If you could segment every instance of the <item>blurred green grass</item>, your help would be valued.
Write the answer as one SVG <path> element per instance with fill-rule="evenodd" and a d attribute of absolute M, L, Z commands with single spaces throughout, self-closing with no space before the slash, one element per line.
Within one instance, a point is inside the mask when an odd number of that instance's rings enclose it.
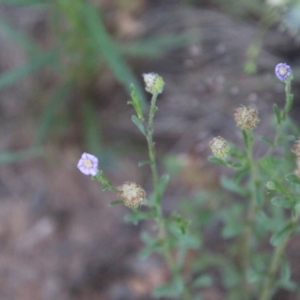
<path fill-rule="evenodd" d="M 44 7 L 50 15 L 52 32 L 55 37 L 52 48 L 46 50 L 40 47 L 36 41 L 20 28 L 15 27 L 2 13 L 0 17 L 0 29 L 14 44 L 25 52 L 28 60 L 23 64 L 5 72 L 0 75 L 0 91 L 6 88 L 14 86 L 23 79 L 46 67 L 55 71 L 62 79 L 53 92 L 51 97 L 45 106 L 37 123 L 37 131 L 31 146 L 24 152 L 35 153 L 34 148 L 43 146 L 53 127 L 53 123 L 62 104 L 68 97 L 74 89 L 79 87 L 82 91 L 84 106 L 82 115 L 83 123 L 82 133 L 84 143 L 87 150 L 98 154 L 103 151 L 103 145 L 101 137 L 100 123 L 97 119 L 91 98 L 86 90 L 101 71 L 108 67 L 112 72 L 117 81 L 129 92 L 130 84 L 134 84 L 146 108 L 145 94 L 142 86 L 127 61 L 127 57 L 153 57 L 161 55 L 165 51 L 185 44 L 195 37 L 194 32 L 175 36 L 153 36 L 149 39 L 125 43 L 117 43 L 105 27 L 103 13 L 90 2 L 81 0 L 58 0 L 54 1 L 38 0 L 0 0 L 0 4 L 4 4 L 8 7 Z M 27 155 L 9 155 L 5 153 L 1 162 L 13 162 L 14 156 L 16 160 L 28 157 Z M 67 58 L 67 63 L 63 60 Z"/>

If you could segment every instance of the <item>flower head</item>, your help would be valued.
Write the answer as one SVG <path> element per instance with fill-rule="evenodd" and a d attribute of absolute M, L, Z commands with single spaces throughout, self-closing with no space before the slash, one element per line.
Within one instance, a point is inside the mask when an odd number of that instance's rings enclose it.
<path fill-rule="evenodd" d="M 230 147 L 228 143 L 225 139 L 220 136 L 216 137 L 210 142 L 210 145 L 213 155 L 218 158 L 225 158 L 228 153 L 230 149 Z"/>
<path fill-rule="evenodd" d="M 146 73 L 142 74 L 145 84 L 145 90 L 150 93 L 153 94 L 157 94 L 162 93 L 164 87 L 164 83 L 163 78 L 156 73 L 152 72 L 150 73 Z"/>
<path fill-rule="evenodd" d="M 257 125 L 259 121 L 258 115 L 258 111 L 256 109 L 248 107 L 240 107 L 235 110 L 235 114 L 234 115 L 237 126 L 245 130 L 250 130 L 254 129 Z"/>
<path fill-rule="evenodd" d="M 98 158 L 91 154 L 85 153 L 84 152 L 78 162 L 77 167 L 82 173 L 86 175 L 90 175 L 95 176 L 98 172 Z"/>
<path fill-rule="evenodd" d="M 292 71 L 290 66 L 285 63 L 280 63 L 276 65 L 275 70 L 275 74 L 279 80 L 284 81 L 291 75 Z"/>
<path fill-rule="evenodd" d="M 137 184 L 133 182 L 125 182 L 124 184 L 118 187 L 117 186 L 118 195 L 123 201 L 125 206 L 132 208 L 137 208 L 142 202 L 145 198 L 146 197 L 146 193 L 142 187 Z"/>

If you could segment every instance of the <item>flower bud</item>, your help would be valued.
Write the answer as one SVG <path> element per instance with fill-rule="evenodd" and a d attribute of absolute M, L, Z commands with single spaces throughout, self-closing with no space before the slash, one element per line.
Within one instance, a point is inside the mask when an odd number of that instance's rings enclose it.
<path fill-rule="evenodd" d="M 126 206 L 130 208 L 135 208 L 139 207 L 141 203 L 142 203 L 146 196 L 146 193 L 142 187 L 133 182 L 125 182 L 124 184 L 118 187 L 117 188 L 118 193 L 118 197 L 120 197 L 124 204 Z"/>
<path fill-rule="evenodd" d="M 210 145 L 213 155 L 218 158 L 225 158 L 228 153 L 230 149 L 230 147 L 228 143 L 225 139 L 220 136 L 216 137 L 210 142 Z"/>
<path fill-rule="evenodd" d="M 142 74 L 145 84 L 145 90 L 150 93 L 153 94 L 158 94 L 163 92 L 164 84 L 163 78 L 156 73 L 152 72 L 150 73 Z"/>
<path fill-rule="evenodd" d="M 256 109 L 248 107 L 241 107 L 236 109 L 234 114 L 235 120 L 237 124 L 241 129 L 246 130 L 251 130 L 255 128 L 259 122 L 258 113 L 258 112 Z"/>

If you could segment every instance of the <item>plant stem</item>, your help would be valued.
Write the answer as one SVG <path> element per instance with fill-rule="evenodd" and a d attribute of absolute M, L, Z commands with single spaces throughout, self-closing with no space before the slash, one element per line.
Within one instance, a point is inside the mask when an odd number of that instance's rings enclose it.
<path fill-rule="evenodd" d="M 270 298 L 270 294 L 272 289 L 273 281 L 274 278 L 278 268 L 289 238 L 290 237 L 288 237 L 278 246 L 273 256 L 269 271 L 265 280 L 263 284 L 261 296 L 260 296 L 259 300 L 269 300 Z"/>
<path fill-rule="evenodd" d="M 246 222 L 245 227 L 243 232 L 241 248 L 242 248 L 241 255 L 243 276 L 244 294 L 245 299 L 249 299 L 251 293 L 249 284 L 247 280 L 246 274 L 249 269 L 250 265 L 251 251 L 252 246 L 251 244 L 253 236 L 253 231 L 257 202 L 256 198 L 257 182 L 257 167 L 254 160 L 253 155 L 253 137 L 252 132 L 248 131 L 243 132 L 244 135 L 246 151 L 247 151 L 247 159 L 250 166 L 250 189 L 251 199 L 247 209 L 246 218 Z"/>
<path fill-rule="evenodd" d="M 281 135 L 284 125 L 284 124 L 287 120 L 288 114 L 292 106 L 293 102 L 293 95 L 291 92 L 291 80 L 290 80 L 285 83 L 285 91 L 286 97 L 285 106 L 283 110 L 281 115 L 280 122 L 277 127 L 275 135 L 273 144 L 272 145 L 269 149 L 264 156 L 265 157 L 266 157 L 272 153 L 272 152 L 277 146 L 279 142 L 279 139 Z"/>
<path fill-rule="evenodd" d="M 150 164 L 152 176 L 153 183 L 154 199 L 154 208 L 156 211 L 156 218 L 153 220 L 156 222 L 158 229 L 158 239 L 163 241 L 162 254 L 174 279 L 178 276 L 181 277 L 180 271 L 177 265 L 172 256 L 171 250 L 169 244 L 167 243 L 168 235 L 166 225 L 161 206 L 161 198 L 162 196 L 159 192 L 159 184 L 157 166 L 156 158 L 155 153 L 155 144 L 153 141 L 153 121 L 155 113 L 157 109 L 156 102 L 158 94 L 153 94 L 151 101 L 148 123 L 147 130 L 147 136 L 146 136 L 148 148 Z M 192 299 L 189 291 L 185 286 L 182 292 L 185 300 Z"/>
<path fill-rule="evenodd" d="M 149 154 L 150 164 L 152 174 L 153 182 L 153 189 L 155 193 L 155 201 L 159 201 L 158 192 L 158 178 L 157 165 L 155 157 L 155 149 L 153 139 L 153 121 L 156 110 L 157 110 L 156 103 L 157 98 L 158 94 L 153 94 L 151 101 L 151 103 L 148 122 L 147 131 L 147 141 Z"/>

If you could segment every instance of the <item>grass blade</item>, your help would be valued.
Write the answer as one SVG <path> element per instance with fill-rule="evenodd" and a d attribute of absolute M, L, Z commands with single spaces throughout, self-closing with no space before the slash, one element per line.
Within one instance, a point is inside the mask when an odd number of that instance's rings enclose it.
<path fill-rule="evenodd" d="M 138 80 L 136 78 L 125 60 L 122 56 L 117 46 L 111 38 L 106 29 L 104 25 L 95 8 L 88 4 L 85 4 L 83 8 L 83 12 L 85 15 L 85 19 L 87 22 L 87 27 L 90 32 L 90 35 L 94 42 L 98 52 L 100 51 L 102 56 L 105 59 L 119 81 L 130 94 L 129 88 L 131 83 L 135 85 L 138 93 L 143 102 L 144 107 L 146 104 L 145 99 L 145 95 Z"/>

